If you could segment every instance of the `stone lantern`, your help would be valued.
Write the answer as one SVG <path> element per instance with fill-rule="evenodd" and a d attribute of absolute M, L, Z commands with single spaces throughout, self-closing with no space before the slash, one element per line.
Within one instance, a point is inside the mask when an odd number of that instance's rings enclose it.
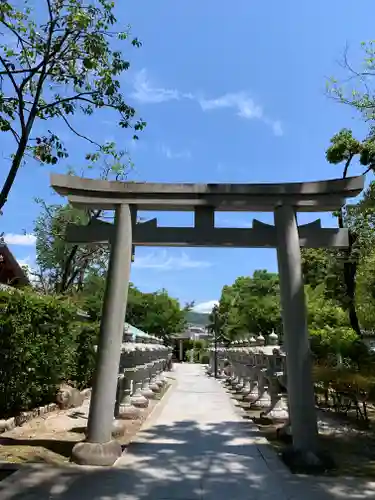
<path fill-rule="evenodd" d="M 252 336 L 246 338 L 244 344 L 245 342 L 245 346 L 243 349 L 242 359 L 243 381 L 243 386 L 240 391 L 243 399 L 251 390 L 251 374 L 252 376 L 251 367 L 251 362 L 252 346 L 251 342 Z"/>
<path fill-rule="evenodd" d="M 152 399 L 156 396 L 150 387 L 150 381 L 151 379 L 150 375 L 150 371 L 153 365 L 153 345 L 150 343 L 151 339 L 151 335 L 145 334 L 140 338 L 141 342 L 142 361 L 143 371 L 143 375 L 142 386 L 141 391 L 142 395 L 148 399 Z"/>
<path fill-rule="evenodd" d="M 223 379 L 225 376 L 224 372 L 226 360 L 226 350 L 224 344 L 220 341 L 217 346 L 217 364 L 218 378 Z"/>
<path fill-rule="evenodd" d="M 240 346 L 238 356 L 239 381 L 236 387 L 236 391 L 242 394 L 246 391 L 247 366 L 249 342 L 248 342 L 247 338 L 242 338 Z"/>
<path fill-rule="evenodd" d="M 268 390 L 268 386 L 267 371 L 269 367 L 268 355 L 272 354 L 273 346 L 265 346 L 265 339 L 261 333 L 257 338 L 258 350 L 257 348 L 256 360 L 258 379 L 258 397 L 253 401 L 252 406 L 259 408 L 267 408 L 270 406 L 271 402 L 270 396 Z"/>
<path fill-rule="evenodd" d="M 140 412 L 139 408 L 135 407 L 132 403 L 131 395 L 134 384 L 135 375 L 136 371 L 135 346 L 134 342 L 132 342 L 132 335 L 125 332 L 122 347 L 120 362 L 120 372 L 121 376 L 120 381 L 120 391 L 117 418 L 129 420 L 135 419 L 139 417 Z"/>
<path fill-rule="evenodd" d="M 273 331 L 269 336 L 269 348 L 270 352 L 268 352 L 268 369 L 266 375 L 268 382 L 271 400 L 270 406 L 261 416 L 269 419 L 274 422 L 284 422 L 289 420 L 288 404 L 285 395 L 286 382 L 285 361 L 286 354 L 278 344 L 278 335 Z"/>
<path fill-rule="evenodd" d="M 243 401 L 246 402 L 251 402 L 255 400 L 258 396 L 257 384 L 258 384 L 256 368 L 256 360 L 257 342 L 254 336 L 252 334 L 248 340 L 249 348 L 248 346 L 247 365 L 247 379 L 248 383 L 246 392 L 244 392 Z"/>
<path fill-rule="evenodd" d="M 165 380 L 163 376 L 163 371 L 168 350 L 168 349 L 163 343 L 161 339 L 157 337 L 155 337 L 155 342 L 157 347 L 158 357 L 156 363 L 155 373 L 156 373 L 155 379 L 155 383 L 159 386 L 160 390 L 165 384 Z"/>
<path fill-rule="evenodd" d="M 150 350 L 150 354 L 151 358 L 149 365 L 149 373 L 150 379 L 149 388 L 155 393 L 160 393 L 161 387 L 157 381 L 157 371 L 159 362 L 160 348 L 157 337 L 151 335 L 149 339 Z"/>
<path fill-rule="evenodd" d="M 232 386 L 233 388 L 238 382 L 238 374 L 237 359 L 238 341 L 236 340 L 234 341 L 233 341 L 229 349 L 228 350 L 228 357 L 230 361 L 231 365 L 232 368 L 230 377 L 228 379 L 228 384 Z"/>
<path fill-rule="evenodd" d="M 143 384 L 143 379 L 145 375 L 145 368 L 144 364 L 145 354 L 144 344 L 141 342 L 142 338 L 140 335 L 137 335 L 135 345 L 135 355 L 136 371 L 134 381 L 134 389 L 135 389 L 131 398 L 131 401 L 134 406 L 138 408 L 147 408 L 149 403 L 148 399 L 144 396 L 142 392 Z"/>

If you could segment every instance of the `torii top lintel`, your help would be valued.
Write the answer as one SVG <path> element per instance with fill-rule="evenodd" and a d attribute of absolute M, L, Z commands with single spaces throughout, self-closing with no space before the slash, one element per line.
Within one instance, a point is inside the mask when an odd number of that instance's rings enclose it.
<path fill-rule="evenodd" d="M 200 207 L 211 207 L 216 211 L 235 211 L 258 212 L 273 211 L 277 206 L 287 204 L 295 207 L 298 212 L 314 212 L 333 211 L 344 205 L 345 199 L 357 196 L 364 189 L 364 176 L 314 182 L 296 183 L 261 184 L 223 184 L 157 183 L 126 182 L 98 180 L 69 175 L 51 174 L 51 185 L 56 192 L 67 197 L 73 205 L 82 207 L 111 210 L 119 204 L 135 205 L 138 210 L 155 211 L 192 211 Z"/>

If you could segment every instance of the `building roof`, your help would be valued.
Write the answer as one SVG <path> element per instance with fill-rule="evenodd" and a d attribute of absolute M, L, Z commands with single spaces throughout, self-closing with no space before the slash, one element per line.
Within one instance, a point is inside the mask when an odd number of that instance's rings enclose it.
<path fill-rule="evenodd" d="M 8 247 L 5 243 L 0 243 L 0 283 L 5 285 L 17 287 L 30 285 L 29 280 L 25 272 L 20 265 Z"/>
<path fill-rule="evenodd" d="M 148 337 L 149 335 L 141 330 L 126 322 L 125 323 L 124 325 L 125 333 L 131 334 L 133 338 L 134 341 L 136 337 Z"/>

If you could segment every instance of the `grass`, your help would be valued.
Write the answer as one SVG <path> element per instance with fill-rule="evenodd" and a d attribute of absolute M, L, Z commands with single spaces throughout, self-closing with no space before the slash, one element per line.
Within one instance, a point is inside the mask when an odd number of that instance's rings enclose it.
<path fill-rule="evenodd" d="M 23 438 L 19 439 L 15 438 L 0 438 L 0 460 L 12 463 L 44 463 L 54 465 L 68 464 L 71 451 L 74 445 L 83 439 L 84 435 L 76 435 L 74 440 L 65 433 L 58 433 L 54 439 L 28 439 Z"/>

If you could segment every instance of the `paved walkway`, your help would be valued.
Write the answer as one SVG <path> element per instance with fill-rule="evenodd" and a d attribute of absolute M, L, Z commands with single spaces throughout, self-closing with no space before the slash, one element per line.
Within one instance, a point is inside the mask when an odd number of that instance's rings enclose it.
<path fill-rule="evenodd" d="M 0 483 L 0 500 L 178 500 L 244 500 L 248 499 L 271 500 L 301 499 L 305 500 L 358 499 L 375 498 L 375 488 L 373 484 L 339 478 L 335 479 L 304 478 L 293 476 L 281 463 L 252 423 L 243 420 L 219 382 L 204 376 L 202 367 L 197 365 L 177 365 L 175 369 L 176 385 L 167 394 L 127 452 L 112 469 L 85 468 L 71 467 L 60 469 L 45 467 L 19 473 Z"/>

